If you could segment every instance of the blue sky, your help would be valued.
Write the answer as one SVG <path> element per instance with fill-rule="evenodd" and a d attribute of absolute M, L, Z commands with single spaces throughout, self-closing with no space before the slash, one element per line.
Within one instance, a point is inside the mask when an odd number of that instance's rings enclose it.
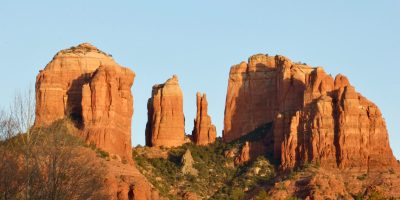
<path fill-rule="evenodd" d="M 387 123 L 392 148 L 396 156 L 400 159 L 400 108 L 399 104 L 400 72 L 398 61 L 400 57 L 400 1 L 393 0 L 371 1 L 310 1 L 285 1 L 245 0 L 161 1 L 84 1 L 80 0 L 58 1 L 32 1 L 2 0 L 0 4 L 0 68 L 1 72 L 0 85 L 0 107 L 8 107 L 15 92 L 34 85 L 36 75 L 51 59 L 57 51 L 84 42 L 89 42 L 112 55 L 119 64 L 129 67 L 136 72 L 137 76 L 132 90 L 135 98 L 135 110 L 133 122 L 133 141 L 135 145 L 144 143 L 144 132 L 147 119 L 146 103 L 151 93 L 152 85 L 163 82 L 173 74 L 178 74 L 184 94 L 184 108 L 186 119 L 186 132 L 191 133 L 196 110 L 195 103 L 195 95 L 198 90 L 207 93 L 209 104 L 209 111 L 220 135 L 223 127 L 223 116 L 228 75 L 230 66 L 248 58 L 251 54 L 262 53 L 285 55 L 295 61 L 301 61 L 314 66 L 323 66 L 327 72 L 332 74 L 343 73 L 348 77 L 357 90 L 380 107 Z"/>

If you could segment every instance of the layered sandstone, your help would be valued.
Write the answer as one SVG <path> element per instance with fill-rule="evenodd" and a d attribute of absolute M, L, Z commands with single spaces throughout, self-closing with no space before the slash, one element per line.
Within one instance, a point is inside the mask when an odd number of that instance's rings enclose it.
<path fill-rule="evenodd" d="M 131 120 L 133 112 L 133 99 L 130 90 L 133 83 L 134 75 L 132 71 L 117 64 L 112 57 L 86 42 L 77 46 L 58 52 L 47 66 L 38 74 L 36 82 L 36 113 L 35 126 L 39 126 L 48 125 L 55 121 L 66 117 L 72 118 L 81 130 L 81 135 L 86 139 L 88 143 L 95 143 L 97 147 L 124 158 L 130 160 L 131 150 Z"/>
<path fill-rule="evenodd" d="M 282 56 L 271 56 L 259 54 L 250 57 L 248 63 L 243 62 L 238 65 L 232 67 L 230 72 L 226 102 L 223 140 L 230 141 L 239 138 L 268 123 L 273 123 L 272 136 L 272 148 L 265 148 L 267 153 L 273 154 L 276 159 L 280 160 L 283 170 L 310 162 L 319 164 L 328 167 L 336 167 L 367 171 L 372 170 L 378 170 L 383 167 L 394 165 L 395 160 L 389 145 L 387 132 L 385 123 L 377 106 L 359 94 L 343 75 L 339 75 L 335 78 L 325 73 L 321 67 L 313 68 L 305 64 L 293 63 L 288 59 Z"/>
<path fill-rule="evenodd" d="M 197 110 L 196 117 L 194 121 L 194 128 L 192 132 L 193 142 L 198 145 L 206 145 L 215 142 L 216 136 L 216 129 L 215 125 L 212 124 L 211 118 L 208 114 L 208 104 L 206 96 L 206 94 L 203 94 L 203 95 L 198 92 L 196 95 L 196 100 Z"/>
<path fill-rule="evenodd" d="M 182 145 L 185 141 L 185 135 L 184 124 L 185 122 L 183 110 L 183 94 L 178 81 L 178 77 L 175 75 L 163 84 L 154 85 L 152 89 L 152 95 L 148 102 L 148 121 L 146 127 L 146 146 L 156 146 L 173 147 Z"/>
<path fill-rule="evenodd" d="M 114 65 L 102 65 L 97 70 L 92 77 L 90 82 L 83 85 L 82 94 L 82 111 L 84 134 L 85 138 L 99 147 L 114 154 L 121 155 L 123 160 L 130 160 L 131 154 L 131 124 L 133 112 L 133 98 L 131 92 L 131 88 L 135 75 L 130 69 Z"/>
<path fill-rule="evenodd" d="M 70 116 L 77 119 L 81 118 L 82 109 L 81 105 L 82 95 L 82 86 L 90 81 L 92 74 L 102 65 L 116 65 L 115 61 L 109 56 L 95 47 L 87 43 L 83 43 L 76 47 L 72 47 L 68 49 L 62 50 L 55 55 L 50 63 L 48 63 L 44 69 L 37 75 L 36 82 L 36 112 L 35 125 L 48 125 L 58 119 L 62 119 L 66 116 Z"/>

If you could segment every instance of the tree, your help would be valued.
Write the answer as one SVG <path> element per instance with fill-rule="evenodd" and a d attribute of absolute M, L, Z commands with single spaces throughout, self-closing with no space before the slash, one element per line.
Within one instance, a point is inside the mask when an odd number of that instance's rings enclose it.
<path fill-rule="evenodd" d="M 73 135 L 76 130 L 72 123 L 68 119 L 58 121 L 47 127 L 36 128 L 32 127 L 34 119 L 34 103 L 32 93 L 28 91 L 25 95 L 17 94 L 11 106 L 9 112 L 0 111 L 0 154 L 2 161 L 0 164 L 0 199 L 62 199 L 110 199 L 105 192 L 104 180 L 104 176 L 107 172 L 101 160 L 96 158 L 96 154 L 90 148 L 86 148 L 83 141 Z"/>
<path fill-rule="evenodd" d="M 16 135 L 17 129 L 15 121 L 11 117 L 10 113 L 0 109 L 0 159 L 2 160 L 0 163 L 0 199 L 9 199 L 19 193 L 22 189 L 21 185 L 19 184 L 23 182 L 23 175 L 19 176 L 15 176 L 15 171 L 20 169 L 21 165 L 18 163 L 18 159 L 12 151 L 15 147 L 14 142 L 9 140 Z"/>

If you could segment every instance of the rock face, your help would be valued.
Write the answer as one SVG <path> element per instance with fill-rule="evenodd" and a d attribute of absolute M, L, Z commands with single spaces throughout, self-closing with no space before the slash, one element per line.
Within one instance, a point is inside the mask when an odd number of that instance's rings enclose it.
<path fill-rule="evenodd" d="M 104 165 L 108 168 L 108 172 L 106 176 L 105 184 L 108 186 L 107 191 L 111 198 L 117 200 L 129 200 L 133 199 L 146 200 L 160 200 L 158 192 L 151 183 L 149 183 L 145 177 L 134 165 L 130 164 L 123 164 L 114 160 L 105 161 Z"/>
<path fill-rule="evenodd" d="M 216 136 L 216 127 L 212 124 L 211 119 L 211 118 L 208 114 L 208 103 L 206 98 L 206 94 L 201 95 L 199 92 L 196 94 L 197 100 L 197 112 L 196 117 L 194 121 L 194 130 L 192 131 L 193 141 L 195 144 L 200 145 L 206 145 L 215 142 Z"/>
<path fill-rule="evenodd" d="M 245 142 L 242 148 L 239 156 L 235 158 L 234 162 L 236 166 L 237 165 L 244 164 L 246 162 L 250 160 L 250 144 L 249 142 Z"/>
<path fill-rule="evenodd" d="M 82 100 L 82 110 L 84 135 L 88 141 L 90 141 L 103 149 L 118 155 L 123 155 L 125 160 L 129 160 L 130 158 L 132 145 L 131 144 L 131 123 L 133 111 L 133 98 L 130 90 L 132 85 L 135 74 L 131 70 L 115 65 L 104 65 L 99 67 L 92 77 L 90 83 L 83 85 Z"/>
<path fill-rule="evenodd" d="M 335 79 L 326 73 L 321 67 L 313 68 L 304 64 L 293 63 L 288 59 L 282 56 L 271 56 L 259 54 L 249 58 L 249 62 L 233 66 L 230 71 L 225 112 L 223 141 L 231 141 L 241 137 L 263 125 L 273 122 L 271 148 L 267 147 L 265 153 L 273 154 L 275 158 L 281 161 L 281 167 L 286 170 L 305 163 L 316 163 L 326 167 L 335 167 L 366 171 L 377 170 L 395 164 L 395 160 L 389 145 L 387 132 L 385 123 L 377 106 L 360 95 L 343 75 L 338 75 Z"/>
<path fill-rule="evenodd" d="M 154 85 L 152 91 L 152 97 L 148 101 L 148 121 L 146 127 L 146 146 L 155 146 L 159 147 L 161 146 L 168 147 L 181 146 L 185 141 L 185 135 L 184 124 L 185 122 L 183 110 L 183 94 L 178 81 L 178 77 L 175 75 L 163 84 Z"/>
<path fill-rule="evenodd" d="M 135 74 L 129 69 L 119 66 L 110 56 L 91 45 L 86 42 L 75 47 L 58 52 L 47 66 L 38 74 L 36 82 L 36 113 L 35 126 L 40 126 L 47 125 L 59 119 L 70 117 L 75 121 L 77 126 L 81 128 L 81 135 L 90 143 L 95 143 L 97 147 L 126 159 L 131 159 L 131 122 L 133 111 L 133 99 L 130 90 Z"/>

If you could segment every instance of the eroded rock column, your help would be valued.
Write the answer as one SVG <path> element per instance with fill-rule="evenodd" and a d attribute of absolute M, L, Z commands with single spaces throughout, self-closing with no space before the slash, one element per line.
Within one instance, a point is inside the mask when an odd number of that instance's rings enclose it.
<path fill-rule="evenodd" d="M 216 129 L 215 125 L 213 125 L 211 121 L 211 117 L 208 114 L 208 104 L 206 96 L 206 94 L 202 94 L 198 92 L 196 95 L 196 100 L 197 110 L 196 117 L 194 121 L 194 128 L 192 132 L 193 142 L 198 145 L 206 145 L 215 142 L 216 136 Z"/>
<path fill-rule="evenodd" d="M 148 121 L 146 127 L 146 146 L 159 146 L 170 147 L 179 146 L 184 143 L 185 135 L 184 124 L 185 122 L 183 110 L 183 94 L 178 81 L 178 77 L 175 75 L 163 84 L 154 85 L 152 89 L 152 95 L 148 102 Z"/>

